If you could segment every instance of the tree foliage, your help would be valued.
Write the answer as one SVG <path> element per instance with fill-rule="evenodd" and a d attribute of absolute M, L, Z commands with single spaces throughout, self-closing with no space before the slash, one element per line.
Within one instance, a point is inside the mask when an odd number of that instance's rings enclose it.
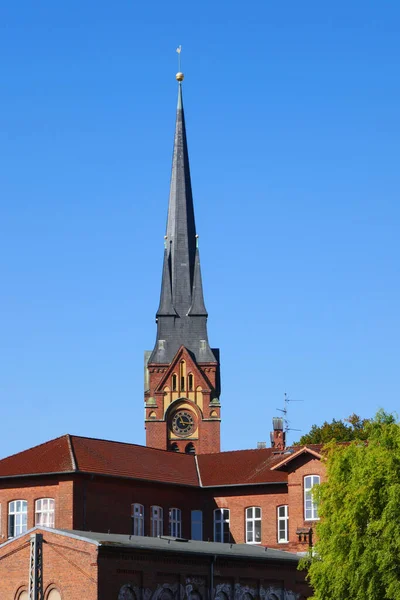
<path fill-rule="evenodd" d="M 316 491 L 321 519 L 316 528 L 317 540 L 312 557 L 308 565 L 308 576 L 314 591 L 314 600 L 400 600 L 400 427 L 393 416 L 381 411 L 366 426 L 368 442 L 355 441 L 347 445 L 336 445 L 333 441 L 325 447 L 327 474 L 326 482 L 320 485 Z"/>
<path fill-rule="evenodd" d="M 367 439 L 367 431 L 368 419 L 360 419 L 362 418 L 354 413 L 346 419 L 342 420 L 334 420 L 330 423 L 325 421 L 321 426 L 313 425 L 309 433 L 302 436 L 294 445 L 321 444 L 326 444 L 332 440 L 346 442 L 357 440 L 363 440 Z"/>

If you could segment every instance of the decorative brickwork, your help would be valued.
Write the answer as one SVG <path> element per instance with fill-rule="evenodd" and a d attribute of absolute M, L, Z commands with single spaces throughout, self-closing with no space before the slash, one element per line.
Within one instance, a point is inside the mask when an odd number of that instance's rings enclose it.
<path fill-rule="evenodd" d="M 195 454 L 215 453 L 220 451 L 220 404 L 217 396 L 219 375 L 219 363 L 206 363 L 198 364 L 193 356 L 186 348 L 181 347 L 169 365 L 148 364 L 148 389 L 145 394 L 146 428 L 146 445 L 164 450 L 174 450 L 180 452 L 188 452 L 189 443 Z M 193 420 L 193 429 L 187 432 L 176 433 L 172 425 L 175 413 L 186 410 Z"/>

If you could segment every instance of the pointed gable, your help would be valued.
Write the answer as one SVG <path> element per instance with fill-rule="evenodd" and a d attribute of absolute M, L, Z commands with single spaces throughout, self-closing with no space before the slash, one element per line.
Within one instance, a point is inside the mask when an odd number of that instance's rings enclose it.
<path fill-rule="evenodd" d="M 271 467 L 271 470 L 277 471 L 280 470 L 289 470 L 291 467 L 293 465 L 300 460 L 304 460 L 304 458 L 315 459 L 321 460 L 322 458 L 321 450 L 322 446 L 318 445 L 311 446 L 305 446 L 296 450 L 293 447 L 283 454 L 283 458 L 278 463 Z"/>
<path fill-rule="evenodd" d="M 161 393 L 165 386 L 169 386 L 170 379 L 173 373 L 178 371 L 179 364 L 183 359 L 187 364 L 187 370 L 196 371 L 197 385 L 202 385 L 203 389 L 210 391 L 211 387 L 210 383 L 197 367 L 196 364 L 188 350 L 183 346 L 181 346 L 161 379 L 155 390 L 156 393 Z"/>

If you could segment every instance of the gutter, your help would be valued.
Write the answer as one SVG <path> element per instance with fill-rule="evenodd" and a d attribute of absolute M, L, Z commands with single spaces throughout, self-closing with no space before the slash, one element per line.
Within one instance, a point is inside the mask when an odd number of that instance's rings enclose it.
<path fill-rule="evenodd" d="M 126 476 L 128 475 L 116 475 L 104 473 L 84 471 L 77 469 L 74 471 L 68 471 L 41 473 L 42 472 L 13 475 L 1 475 L 0 480 L 34 477 L 72 475 L 86 475 L 122 479 L 134 481 L 143 481 L 151 483 L 156 483 L 162 485 L 171 485 L 180 487 L 191 488 L 209 489 L 216 488 L 246 487 L 280 485 L 287 485 L 287 481 L 275 482 L 246 483 L 234 484 L 203 485 L 200 474 L 200 470 L 198 466 L 197 457 L 195 456 L 195 462 L 197 474 L 199 481 L 198 485 L 194 484 L 160 481 L 152 479 L 148 479 Z"/>
<path fill-rule="evenodd" d="M 204 489 L 217 488 L 241 487 L 263 486 L 278 485 L 287 485 L 287 481 L 282 481 L 280 482 L 272 482 L 250 483 L 230 484 L 208 485 L 205 486 L 201 485 L 200 487 Z"/>

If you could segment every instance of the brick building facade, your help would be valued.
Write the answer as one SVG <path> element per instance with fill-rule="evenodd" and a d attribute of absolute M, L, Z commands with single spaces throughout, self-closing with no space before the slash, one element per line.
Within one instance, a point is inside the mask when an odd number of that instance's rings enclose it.
<path fill-rule="evenodd" d="M 280 551 L 304 552 L 312 542 L 313 526 L 318 519 L 318 511 L 312 495 L 312 487 L 324 477 L 324 470 L 319 447 L 286 448 L 283 419 L 274 419 L 271 448 L 220 452 L 221 392 L 219 351 L 208 344 L 207 315 L 203 294 L 198 243 L 195 225 L 181 85 L 183 76 L 178 73 L 179 88 L 170 195 L 159 307 L 156 314 L 157 334 L 153 350 L 145 352 L 145 412 L 146 446 L 67 435 L 0 460 L 0 566 L 0 598 L 25 600 L 26 594 L 26 571 L 30 556 L 28 531 L 44 530 L 43 560 L 46 564 L 45 600 L 64 598 L 119 598 L 129 600 L 174 600 L 213 600 L 216 593 L 220 600 L 282 600 L 309 596 L 309 591 L 296 571 L 297 558 Z M 200 546 L 183 545 L 179 548 L 198 548 L 198 554 L 179 558 L 161 538 L 195 540 Z M 208 542 L 215 555 L 226 553 L 214 575 L 221 588 L 210 584 L 208 551 L 203 543 Z M 128 539 L 132 535 L 147 542 L 146 559 L 137 540 L 135 548 Z M 189 579 L 205 590 L 185 593 Z M 125 537 L 106 544 L 104 534 Z M 156 558 L 156 543 L 162 544 L 158 549 L 169 557 Z M 235 557 L 226 549 L 238 547 Z M 163 585 L 173 595 L 162 594 Z"/>
<path fill-rule="evenodd" d="M 206 598 L 248 600 L 255 598 L 262 600 L 300 600 L 307 597 L 309 591 L 302 572 L 297 571 L 298 557 L 287 553 L 259 548 L 200 542 L 184 542 L 177 540 L 79 532 L 70 532 L 37 528 L 32 532 L 8 542 L 0 547 L 0 566 L 1 598 L 25 598 L 29 591 L 26 575 L 26 567 L 29 563 L 32 537 L 40 538 L 41 548 L 41 562 L 38 570 L 41 577 L 41 586 L 44 598 L 76 600 L 108 600 L 112 598 L 120 600 L 170 600 L 176 599 L 199 600 Z"/>
<path fill-rule="evenodd" d="M 196 455 L 176 453 L 130 444 L 72 436 L 64 436 L 0 461 L 0 537 L 4 541 L 37 525 L 43 525 L 65 529 L 123 534 L 139 533 L 147 536 L 166 535 L 209 541 L 256 544 L 298 552 L 305 552 L 312 537 L 312 529 L 319 516 L 308 483 L 314 484 L 323 479 L 324 467 L 317 446 L 279 451 L 270 448 Z M 194 534 L 195 521 L 202 521 Z M 42 499 L 48 500 L 44 509 Z"/>

